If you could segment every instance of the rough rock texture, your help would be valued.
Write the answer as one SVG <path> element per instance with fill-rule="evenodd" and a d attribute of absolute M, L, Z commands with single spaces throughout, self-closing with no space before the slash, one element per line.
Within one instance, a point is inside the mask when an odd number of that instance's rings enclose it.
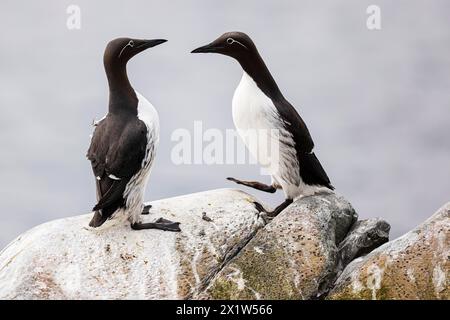
<path fill-rule="evenodd" d="M 415 229 L 395 240 L 387 243 L 363 257 L 353 261 L 345 268 L 328 297 L 330 299 L 450 299 L 450 289 L 448 281 L 448 277 L 450 270 L 450 202 L 426 221 Z"/>
<path fill-rule="evenodd" d="M 255 236 L 236 257 L 231 260 L 227 265 L 212 281 L 205 292 L 200 298 L 209 299 L 308 299 L 317 297 L 333 278 L 331 277 L 338 261 L 338 245 L 345 236 L 357 217 L 353 208 L 346 200 L 334 194 L 324 194 L 302 198 L 295 202 L 286 209 Z"/>
<path fill-rule="evenodd" d="M 357 216 L 350 203 L 338 195 L 325 193 L 298 199 L 266 226 L 253 204 L 256 199 L 242 191 L 222 189 L 152 202 L 151 215 L 144 216 L 144 221 L 151 221 L 161 217 L 181 222 L 181 234 L 156 230 L 133 231 L 123 217 L 108 221 L 103 228 L 95 229 L 87 227 L 92 214 L 53 221 L 36 227 L 20 236 L 0 253 L 0 299 L 273 299 L 402 299 L 450 299 L 448 276 L 450 269 L 450 202 L 419 227 L 400 238 L 388 243 L 389 224 L 379 219 L 356 221 Z"/>
<path fill-rule="evenodd" d="M 390 225 L 386 221 L 376 218 L 375 219 L 371 219 L 356 221 L 348 232 L 345 238 L 339 243 L 338 250 L 337 261 L 335 266 L 328 276 L 327 282 L 324 282 L 319 295 L 320 298 L 324 298 L 328 293 L 332 287 L 335 281 L 342 272 L 345 267 L 353 260 L 358 257 L 365 255 L 389 240 Z"/>
<path fill-rule="evenodd" d="M 148 230 L 136 231 L 131 230 L 128 223 L 120 219 L 108 221 L 105 228 L 95 229 L 87 227 L 91 214 L 53 221 L 36 227 L 19 237 L 0 253 L 0 299 L 170 299 L 187 298 L 197 293 L 207 279 L 211 277 L 221 268 L 222 264 L 246 243 L 263 224 L 253 204 L 254 198 L 243 192 L 234 190 L 216 190 L 153 202 L 150 215 L 144 217 L 145 221 L 153 220 L 161 216 L 181 222 L 182 233 L 165 232 L 158 230 Z M 203 211 L 213 221 L 209 222 L 202 219 Z"/>
<path fill-rule="evenodd" d="M 337 272 L 341 272 L 344 267 L 350 263 L 354 259 L 369 253 L 389 240 L 390 225 L 385 221 L 381 219 L 369 219 L 358 221 L 353 225 L 345 239 L 339 244 L 339 264 L 337 268 Z"/>

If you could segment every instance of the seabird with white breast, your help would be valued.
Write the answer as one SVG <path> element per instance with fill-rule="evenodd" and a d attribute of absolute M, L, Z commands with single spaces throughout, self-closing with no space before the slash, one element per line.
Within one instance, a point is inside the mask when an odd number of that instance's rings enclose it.
<path fill-rule="evenodd" d="M 109 86 L 109 109 L 107 115 L 101 120 L 95 123 L 95 129 L 87 155 L 91 163 L 96 182 L 97 196 L 98 201 L 93 209 L 95 213 L 89 225 L 93 227 L 99 227 L 107 220 L 121 213 L 127 217 L 131 224 L 132 229 L 158 229 L 170 231 L 180 231 L 179 224 L 162 218 L 150 223 L 142 223 L 140 215 L 148 213 L 150 206 L 144 208 L 143 199 L 151 168 L 154 162 L 156 150 L 159 140 L 159 121 L 158 114 L 150 102 L 144 97 L 133 89 L 128 78 L 126 68 L 127 62 L 134 56 L 147 49 L 166 42 L 164 39 L 144 40 L 125 38 L 119 38 L 109 42 L 104 53 L 104 64 Z"/>
<path fill-rule="evenodd" d="M 314 144 L 308 129 L 306 125 L 295 109 L 284 97 L 250 37 L 243 32 L 227 32 L 211 43 L 193 50 L 192 53 L 217 53 L 229 56 L 237 60 L 243 69 L 243 76 L 234 94 L 232 102 L 232 112 L 233 120 L 238 132 L 252 155 L 266 168 L 271 176 L 271 184 L 267 185 L 256 181 L 243 181 L 233 178 L 227 179 L 243 185 L 267 192 L 274 193 L 278 189 L 283 189 L 286 200 L 271 212 L 266 211 L 259 203 L 255 203 L 260 212 L 265 212 L 268 218 L 272 218 L 278 214 L 297 198 L 323 191 L 330 191 L 334 189 L 324 169 L 313 151 Z M 263 148 L 270 151 L 269 144 L 275 141 L 277 146 L 277 155 L 261 152 Z M 258 131 L 254 135 L 251 131 Z"/>

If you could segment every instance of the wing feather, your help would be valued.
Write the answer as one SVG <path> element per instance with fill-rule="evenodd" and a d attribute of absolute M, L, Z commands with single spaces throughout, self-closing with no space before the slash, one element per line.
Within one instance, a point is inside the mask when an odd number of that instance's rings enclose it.
<path fill-rule="evenodd" d="M 97 216 L 101 216 L 101 219 L 94 217 L 93 221 L 96 220 L 100 225 L 119 208 L 123 206 L 125 201 L 123 196 L 127 185 L 131 178 L 141 169 L 147 144 L 146 125 L 137 118 L 135 121 L 128 121 L 126 125 L 121 127 L 116 121 L 103 121 L 98 124 L 94 132 L 90 147 L 86 156 L 91 162 L 92 169 L 97 181 L 96 185 L 97 189 L 97 203 L 94 207 Z M 119 139 L 113 142 L 113 137 L 118 137 L 117 132 L 120 132 Z"/>
<path fill-rule="evenodd" d="M 321 185 L 333 190 L 334 188 L 331 184 L 328 176 L 313 151 L 314 143 L 307 127 L 303 120 L 292 105 L 286 100 L 284 99 L 279 101 L 274 101 L 274 104 L 280 116 L 283 120 L 285 128 L 293 135 L 294 142 L 300 169 L 300 175 L 305 183 L 311 185 Z"/>

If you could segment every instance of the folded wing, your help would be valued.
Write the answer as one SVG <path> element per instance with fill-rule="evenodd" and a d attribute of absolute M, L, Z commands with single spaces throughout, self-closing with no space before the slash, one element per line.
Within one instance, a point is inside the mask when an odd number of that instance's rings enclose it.
<path fill-rule="evenodd" d="M 125 190 L 128 183 L 133 176 L 141 170 L 147 144 L 147 127 L 139 120 L 137 119 L 121 129 L 105 122 L 99 123 L 95 130 L 87 156 L 90 161 L 96 179 L 97 197 L 98 202 L 93 209 L 95 213 L 90 225 L 96 227 L 104 223 L 114 212 L 125 204 L 125 200 L 123 196 Z M 120 134 L 111 134 L 113 130 L 121 130 Z M 118 137 L 117 141 L 112 141 L 112 137 Z"/>

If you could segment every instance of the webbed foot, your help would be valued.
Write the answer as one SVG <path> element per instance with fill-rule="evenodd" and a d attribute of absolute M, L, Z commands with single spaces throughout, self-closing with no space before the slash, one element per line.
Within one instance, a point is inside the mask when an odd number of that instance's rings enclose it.
<path fill-rule="evenodd" d="M 179 226 L 180 224 L 179 222 L 175 222 L 162 218 L 158 218 L 155 222 L 147 223 L 132 223 L 130 227 L 134 230 L 155 229 L 163 230 L 164 231 L 181 232 L 181 230 Z"/>

